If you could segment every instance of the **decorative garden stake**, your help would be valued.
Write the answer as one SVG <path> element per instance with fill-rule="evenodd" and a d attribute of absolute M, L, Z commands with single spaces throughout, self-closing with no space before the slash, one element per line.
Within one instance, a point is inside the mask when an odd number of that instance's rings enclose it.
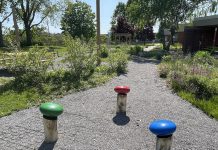
<path fill-rule="evenodd" d="M 172 141 L 172 136 L 173 134 L 176 130 L 176 124 L 174 122 L 167 120 L 157 120 L 153 122 L 150 125 L 149 129 L 153 134 L 157 135 L 156 148 L 156 150 L 169 150 L 171 149 Z"/>
<path fill-rule="evenodd" d="M 46 143 L 52 143 L 57 141 L 58 139 L 57 122 L 57 117 L 61 114 L 63 113 L 63 107 L 60 105 L 55 103 L 49 102 L 48 103 L 44 103 L 40 105 L 40 110 L 43 115 L 43 122 L 44 126 L 45 140 Z"/>
<path fill-rule="evenodd" d="M 130 91 L 130 88 L 127 86 L 117 86 L 113 89 L 116 90 L 114 91 L 118 93 L 117 98 L 117 114 L 120 113 L 126 114 L 126 109 L 127 97 L 127 93 L 131 92 Z"/>

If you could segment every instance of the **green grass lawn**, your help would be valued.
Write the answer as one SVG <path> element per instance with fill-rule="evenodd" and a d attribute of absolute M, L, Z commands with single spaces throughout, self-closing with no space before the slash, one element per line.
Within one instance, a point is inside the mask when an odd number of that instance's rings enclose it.
<path fill-rule="evenodd" d="M 36 104 L 39 104 L 41 102 L 42 98 L 41 95 L 35 90 L 32 89 L 21 92 L 19 92 L 13 91 L 13 90 L 1 93 L 0 98 L 0 117 L 7 115 L 9 115 L 13 112 L 23 109 L 28 108 Z"/>
<path fill-rule="evenodd" d="M 10 82 L 11 81 L 15 79 L 12 77 L 0 77 L 0 86 L 3 85 L 4 85 Z"/>
<path fill-rule="evenodd" d="M 3 89 L 0 93 L 0 117 L 4 116 L 9 115 L 14 112 L 34 106 L 36 106 L 43 102 L 54 100 L 52 99 L 61 97 L 67 93 L 69 93 L 73 92 L 87 89 L 92 88 L 105 83 L 115 76 L 117 75 L 115 74 L 108 74 L 101 73 L 101 69 L 100 72 L 97 72 L 92 75 L 88 80 L 82 81 L 78 84 L 79 83 L 66 83 L 71 85 L 73 86 L 66 86 L 64 83 L 61 87 L 60 85 L 46 84 L 43 85 L 43 89 L 39 89 L 32 87 L 31 87 L 24 89 L 15 89 L 11 88 Z"/>
<path fill-rule="evenodd" d="M 218 121 L 218 96 L 212 96 L 214 97 L 206 100 L 207 99 L 197 99 L 194 94 L 191 93 L 186 91 L 181 91 L 177 93 L 179 94 L 178 95 L 192 104 L 203 111 L 210 116 L 216 118 Z"/>

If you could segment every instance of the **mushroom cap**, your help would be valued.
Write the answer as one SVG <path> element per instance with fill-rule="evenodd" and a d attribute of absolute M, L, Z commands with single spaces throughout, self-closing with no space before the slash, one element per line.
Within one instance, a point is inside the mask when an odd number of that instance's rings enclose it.
<path fill-rule="evenodd" d="M 157 121 L 153 121 L 150 125 L 149 130 L 154 134 L 160 137 L 163 136 L 168 136 L 173 134 L 176 130 L 176 124 L 173 122 L 169 120 L 155 120 Z"/>
<path fill-rule="evenodd" d="M 62 114 L 63 112 L 63 106 L 60 105 L 55 103 L 49 102 L 41 104 L 39 110 L 40 108 L 40 112 L 45 116 L 50 117 L 56 117 Z"/>
<path fill-rule="evenodd" d="M 130 92 L 130 88 L 127 86 L 117 86 L 114 88 L 115 92 L 116 92 L 120 94 L 126 94 Z"/>

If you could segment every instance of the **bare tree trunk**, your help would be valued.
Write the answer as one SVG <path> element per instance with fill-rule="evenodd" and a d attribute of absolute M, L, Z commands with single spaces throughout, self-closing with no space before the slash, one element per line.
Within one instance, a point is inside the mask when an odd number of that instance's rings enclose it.
<path fill-rule="evenodd" d="M 4 47 L 3 33 L 2 28 L 2 22 L 0 22 L 0 47 Z"/>
<path fill-rule="evenodd" d="M 12 6 L 12 10 L 13 18 L 14 25 L 16 37 L 16 45 L 19 51 L 20 47 L 20 41 L 19 28 L 17 23 L 17 19 L 16 14 L 15 6 Z"/>

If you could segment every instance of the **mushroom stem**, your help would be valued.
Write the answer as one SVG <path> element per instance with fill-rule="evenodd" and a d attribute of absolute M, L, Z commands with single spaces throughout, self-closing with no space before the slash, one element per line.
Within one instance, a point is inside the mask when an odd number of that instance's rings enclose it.
<path fill-rule="evenodd" d="M 45 117 L 43 117 L 44 130 L 45 138 L 45 142 L 48 143 L 53 143 L 57 141 L 58 139 L 57 123 L 57 118 L 55 119 L 49 119 Z"/>
<path fill-rule="evenodd" d="M 126 108 L 127 98 L 127 94 L 118 94 L 117 97 L 117 113 L 126 113 Z"/>
<path fill-rule="evenodd" d="M 171 149 L 172 141 L 172 134 L 171 136 L 165 137 L 159 137 L 157 136 L 156 146 L 156 150 L 170 150 Z"/>
<path fill-rule="evenodd" d="M 156 145 L 156 150 L 169 150 L 171 149 L 172 141 L 173 137 L 172 139 L 173 134 L 176 130 L 176 124 L 173 122 L 169 120 L 156 120 L 154 121 L 150 124 L 149 129 L 151 132 L 157 136 Z"/>
<path fill-rule="evenodd" d="M 43 123 L 44 127 L 45 141 L 47 143 L 52 143 L 57 141 L 58 139 L 57 122 L 57 117 L 63 113 L 63 107 L 60 105 L 55 103 L 47 102 L 49 103 L 45 103 L 41 104 L 39 109 L 40 111 L 43 115 Z"/>

